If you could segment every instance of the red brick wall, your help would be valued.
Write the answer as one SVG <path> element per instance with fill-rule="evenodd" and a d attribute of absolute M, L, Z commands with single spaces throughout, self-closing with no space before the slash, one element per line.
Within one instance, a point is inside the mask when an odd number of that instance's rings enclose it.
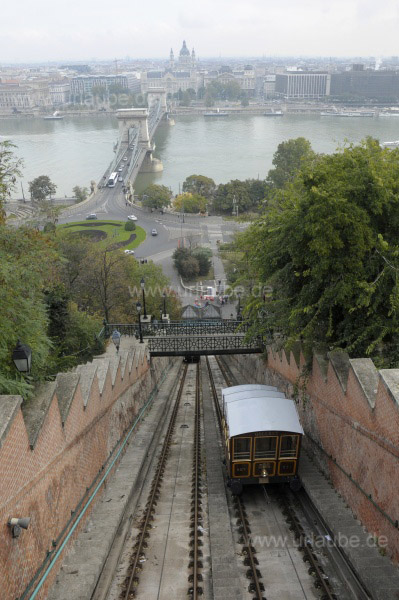
<path fill-rule="evenodd" d="M 30 447 L 22 410 L 18 409 L 1 441 L 0 456 L 0 600 L 13 600 L 20 596 L 42 562 L 76 506 L 108 457 L 110 451 L 132 421 L 139 407 L 143 405 L 155 380 L 144 353 L 129 363 L 123 373 L 119 365 L 113 385 L 109 368 L 101 394 L 96 375 L 93 382 L 85 408 L 78 383 L 64 427 L 61 422 L 60 413 L 56 393 L 52 400 L 33 450 Z M 17 539 L 13 539 L 7 524 L 8 518 L 28 516 L 32 519 L 29 528 Z M 36 598 L 45 599 L 48 587 L 54 579 L 57 568 L 54 569 L 50 578 Z M 161 360 L 157 369 L 157 376 L 166 363 Z"/>
<path fill-rule="evenodd" d="M 394 521 L 399 518 L 399 411 L 397 391 L 399 387 L 399 370 L 375 372 L 376 388 L 371 398 L 367 397 L 356 373 L 356 361 L 350 361 L 346 381 L 339 378 L 332 362 L 328 361 L 326 373 L 322 371 L 318 360 L 314 357 L 310 375 L 305 379 L 301 374 L 306 359 L 301 354 L 297 364 L 293 354 L 288 357 L 285 353 L 274 353 L 269 349 L 267 360 L 252 356 L 241 356 L 231 359 L 242 375 L 244 380 L 276 385 L 289 396 L 296 398 L 303 426 L 310 439 L 304 444 L 314 455 L 354 513 L 370 533 L 388 538 L 387 550 L 395 561 L 399 562 L 399 531 L 379 510 L 371 500 Z M 359 490 L 357 483 L 365 493 Z M 375 370 L 371 362 L 370 368 Z"/>

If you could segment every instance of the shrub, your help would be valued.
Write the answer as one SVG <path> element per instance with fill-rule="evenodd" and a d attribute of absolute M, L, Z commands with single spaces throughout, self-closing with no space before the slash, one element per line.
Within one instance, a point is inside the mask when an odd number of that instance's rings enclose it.
<path fill-rule="evenodd" d="M 136 227 L 135 223 L 131 221 L 127 221 L 125 224 L 124 229 L 127 231 L 134 231 Z"/>

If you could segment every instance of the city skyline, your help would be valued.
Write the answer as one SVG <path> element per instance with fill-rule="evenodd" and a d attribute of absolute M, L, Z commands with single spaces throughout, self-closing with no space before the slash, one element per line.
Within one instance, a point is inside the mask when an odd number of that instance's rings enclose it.
<path fill-rule="evenodd" d="M 277 5 L 269 0 L 249 0 L 244 6 L 241 2 L 220 0 L 215 5 L 209 0 L 204 0 L 201 4 L 191 1 L 171 0 L 167 5 L 157 0 L 151 2 L 151 10 L 143 11 L 140 3 L 120 0 L 112 12 L 104 2 L 99 3 L 94 0 L 84 0 L 79 4 L 68 6 L 68 10 L 62 13 L 54 11 L 54 5 L 48 0 L 39 0 L 35 5 L 23 0 L 17 4 L 7 4 L 2 11 L 3 21 L 7 26 L 0 39 L 0 63 L 29 63 L 68 60 L 102 60 L 128 56 L 134 59 L 167 57 L 171 46 L 177 51 L 184 38 L 190 50 L 194 46 L 200 58 L 234 57 L 291 56 L 345 57 L 354 56 L 391 56 L 397 54 L 396 35 L 399 19 L 399 9 L 395 0 L 387 0 L 382 7 L 371 0 L 335 0 L 333 6 L 326 0 L 285 0 Z"/>

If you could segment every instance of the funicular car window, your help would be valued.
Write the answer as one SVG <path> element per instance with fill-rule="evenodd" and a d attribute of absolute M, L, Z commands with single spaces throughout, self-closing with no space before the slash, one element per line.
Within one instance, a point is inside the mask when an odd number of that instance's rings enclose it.
<path fill-rule="evenodd" d="M 262 437 L 255 437 L 255 452 L 254 459 L 275 458 L 277 449 L 277 436 L 266 436 Z"/>
<path fill-rule="evenodd" d="M 280 458 L 291 458 L 297 456 L 298 443 L 299 435 L 282 435 L 280 442 Z"/>
<path fill-rule="evenodd" d="M 234 440 L 233 460 L 246 460 L 250 459 L 251 451 L 251 437 L 235 437 Z"/>

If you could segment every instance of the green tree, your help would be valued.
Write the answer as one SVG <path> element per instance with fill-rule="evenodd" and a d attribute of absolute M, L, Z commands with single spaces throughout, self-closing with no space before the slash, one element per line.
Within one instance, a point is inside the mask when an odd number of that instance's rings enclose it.
<path fill-rule="evenodd" d="M 238 207 L 239 214 L 240 213 L 248 211 L 252 206 L 251 197 L 249 191 L 249 185 L 245 182 L 238 180 L 233 180 L 228 183 L 219 185 L 213 197 L 212 207 L 214 211 L 222 213 L 228 213 L 232 214 L 233 207 L 235 202 Z"/>
<path fill-rule="evenodd" d="M 294 182 L 281 191 L 276 192 L 273 202 L 268 205 L 264 216 L 241 236 L 238 247 L 248 252 L 250 265 L 256 272 L 260 286 L 269 285 L 271 292 L 267 298 L 253 298 L 246 309 L 256 322 L 260 311 L 263 316 L 257 327 L 258 331 L 278 330 L 289 343 L 301 337 L 309 345 L 319 342 L 327 344 L 331 348 L 344 348 L 354 357 L 370 356 L 379 366 L 397 366 L 399 362 L 399 246 L 397 236 L 399 221 L 399 203 L 397 182 L 399 178 L 399 151 L 382 149 L 377 141 L 370 138 L 358 146 L 351 145 L 331 155 L 320 156 L 317 161 L 303 164 Z"/>
<path fill-rule="evenodd" d="M 241 106 L 244 107 L 248 107 L 249 105 L 249 100 L 247 96 L 245 94 L 243 97 L 242 95 L 241 102 Z"/>
<path fill-rule="evenodd" d="M 206 208 L 207 202 L 206 198 L 198 194 L 194 194 L 186 192 L 175 197 L 173 204 L 175 210 L 180 212 L 191 213 L 201 213 L 205 212 Z"/>
<path fill-rule="evenodd" d="M 93 96 L 98 98 L 102 101 L 106 99 L 107 95 L 107 88 L 104 86 L 93 86 L 91 90 L 91 92 Z"/>
<path fill-rule="evenodd" d="M 171 192 L 166 186 L 162 185 L 152 184 L 145 189 L 141 196 L 142 205 L 154 209 L 163 209 L 169 206 L 171 198 Z"/>
<path fill-rule="evenodd" d="M 127 221 L 124 226 L 124 229 L 127 231 L 134 231 L 136 228 L 136 226 L 134 222 L 132 221 Z"/>
<path fill-rule="evenodd" d="M 32 200 L 36 201 L 40 201 L 44 200 L 49 196 L 51 197 L 52 194 L 55 194 L 57 186 L 51 182 L 50 177 L 42 175 L 29 182 L 29 189 L 31 196 Z"/>
<path fill-rule="evenodd" d="M 183 192 L 188 192 L 192 194 L 197 194 L 204 197 L 207 199 L 211 199 L 216 187 L 214 180 L 208 177 L 201 175 L 192 175 L 187 177 L 183 183 Z"/>
<path fill-rule="evenodd" d="M 182 277 L 187 280 L 192 279 L 198 276 L 200 271 L 199 261 L 193 256 L 189 256 L 181 262 L 179 272 Z"/>
<path fill-rule="evenodd" d="M 182 95 L 182 97 L 180 101 L 180 105 L 183 106 L 187 107 L 190 106 L 191 102 L 191 97 L 188 91 L 184 91 Z"/>
<path fill-rule="evenodd" d="M 41 379 L 47 371 L 51 346 L 51 341 L 47 331 L 48 317 L 43 291 L 57 279 L 57 255 L 47 238 L 35 230 L 27 228 L 16 229 L 1 225 L 0 231 L 0 393 L 28 395 L 32 389 L 29 379 L 24 379 L 16 370 L 12 361 L 12 352 L 18 340 L 29 345 L 32 350 L 32 363 L 31 380 Z"/>
<path fill-rule="evenodd" d="M 282 188 L 286 184 L 292 182 L 299 170 L 305 163 L 310 161 L 315 158 L 315 154 L 312 149 L 309 141 L 302 137 L 279 143 L 272 162 L 275 167 L 269 171 L 267 181 L 275 188 Z"/>
<path fill-rule="evenodd" d="M 215 101 L 213 96 L 211 94 L 207 93 L 206 92 L 204 99 L 205 106 L 208 108 L 212 107 L 215 105 Z"/>
<path fill-rule="evenodd" d="M 191 251 L 191 255 L 198 261 L 199 269 L 199 276 L 207 276 L 209 272 L 212 265 L 212 250 L 209 248 L 201 247 L 197 247 Z"/>
<path fill-rule="evenodd" d="M 81 187 L 76 185 L 72 190 L 75 198 L 76 198 L 76 202 L 81 202 L 85 200 L 88 196 L 88 188 L 86 187 Z"/>
<path fill-rule="evenodd" d="M 17 177 L 21 175 L 20 170 L 22 165 L 22 161 L 15 158 L 13 149 L 17 147 L 9 141 L 0 142 L 0 225 L 5 223 L 5 214 L 3 206 L 5 201 L 10 197 L 11 193 L 15 187 Z"/>

